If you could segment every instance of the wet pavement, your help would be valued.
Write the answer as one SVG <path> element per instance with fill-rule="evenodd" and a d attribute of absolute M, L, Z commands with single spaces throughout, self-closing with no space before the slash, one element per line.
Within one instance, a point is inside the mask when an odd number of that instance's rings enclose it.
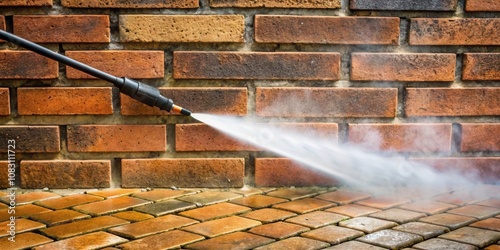
<path fill-rule="evenodd" d="M 212 189 L 116 189 L 88 191 L 75 194 L 66 194 L 56 191 L 42 191 L 16 194 L 16 205 L 14 209 L 8 206 L 10 199 L 6 192 L 1 192 L 0 219 L 0 249 L 195 249 L 347 249 L 500 249 L 500 186 L 482 185 L 471 188 L 442 192 L 437 190 L 421 192 L 401 190 L 395 194 L 379 196 L 344 188 L 254 188 L 218 190 Z M 15 222 L 15 239 L 8 231 Z M 15 209 L 15 220 L 10 216 Z"/>

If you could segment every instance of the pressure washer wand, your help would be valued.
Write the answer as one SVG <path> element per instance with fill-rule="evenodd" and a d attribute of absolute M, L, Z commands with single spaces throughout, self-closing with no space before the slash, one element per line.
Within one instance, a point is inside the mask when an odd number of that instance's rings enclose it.
<path fill-rule="evenodd" d="M 158 107 L 169 112 L 191 116 L 191 111 L 174 104 L 172 100 L 163 96 L 158 89 L 129 78 L 123 77 L 117 77 L 96 69 L 80 62 L 55 52 L 37 44 L 7 32 L 0 30 L 0 39 L 4 40 L 22 47 L 44 56 L 52 59 L 81 71 L 98 78 L 112 83 L 119 88 L 121 92 L 136 100 L 153 107 Z"/>

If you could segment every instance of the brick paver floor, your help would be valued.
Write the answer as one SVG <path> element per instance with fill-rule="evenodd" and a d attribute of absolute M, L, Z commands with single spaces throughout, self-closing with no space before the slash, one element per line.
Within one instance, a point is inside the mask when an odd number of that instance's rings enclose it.
<path fill-rule="evenodd" d="M 9 211 L 6 193 L 0 194 L 0 249 L 215 249 L 341 249 L 500 249 L 500 186 L 482 185 L 465 190 L 430 193 L 426 198 L 421 191 L 417 200 L 402 196 L 375 196 L 368 193 L 349 189 L 321 188 L 254 188 L 217 190 L 211 189 L 110 189 L 71 194 L 67 190 L 29 191 L 18 190 L 15 214 Z M 10 232 L 15 226 L 15 232 Z"/>

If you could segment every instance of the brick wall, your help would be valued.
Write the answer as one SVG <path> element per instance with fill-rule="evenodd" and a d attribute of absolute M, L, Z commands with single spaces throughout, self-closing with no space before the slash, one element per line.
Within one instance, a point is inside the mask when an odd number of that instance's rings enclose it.
<path fill-rule="evenodd" d="M 499 1 L 466 0 L 420 1 L 385 0 L 349 0 L 286 1 L 278 0 L 181 0 L 159 1 L 85 0 L 0 0 L 0 28 L 39 43 L 51 49 L 113 74 L 135 78 L 153 86 L 180 105 L 197 112 L 243 116 L 259 116 L 263 120 L 278 120 L 281 126 L 314 131 L 333 137 L 340 144 L 351 142 L 363 144 L 369 151 L 397 151 L 413 161 L 424 162 L 439 168 L 477 169 L 491 180 L 500 180 L 500 10 Z M 122 95 L 109 84 L 33 53 L 0 41 L 0 187 L 7 188 L 7 139 L 16 139 L 17 185 L 27 188 L 171 187 L 240 187 L 245 184 L 261 186 L 304 185 L 331 185 L 336 183 L 334 179 L 301 167 L 294 163 L 229 138 L 190 118 L 173 115 L 146 106 Z M 274 102 L 292 98 L 301 104 L 277 109 Z M 375 130 L 380 140 L 377 144 L 367 143 L 367 139 Z"/>

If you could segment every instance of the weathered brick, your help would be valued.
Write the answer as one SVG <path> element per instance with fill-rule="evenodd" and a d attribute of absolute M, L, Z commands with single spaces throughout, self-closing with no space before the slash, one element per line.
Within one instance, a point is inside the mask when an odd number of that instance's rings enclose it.
<path fill-rule="evenodd" d="M 110 42 L 110 25 L 109 16 L 105 15 L 52 15 L 48 16 L 40 15 L 22 15 L 13 17 L 14 29 L 14 34 L 20 36 L 33 42 L 42 43 L 106 43 Z"/>
<path fill-rule="evenodd" d="M 38 250 L 64 249 L 95 249 L 119 244 L 127 242 L 128 240 L 109 233 L 100 231 L 88 234 L 78 236 L 68 239 L 62 240 L 44 245 L 36 248 Z"/>
<path fill-rule="evenodd" d="M 66 7 L 75 8 L 142 8 L 199 8 L 199 2 L 195 0 L 171 0 L 167 1 L 163 0 L 136 1 L 111 0 L 62 0 L 62 5 Z"/>
<path fill-rule="evenodd" d="M 0 116 L 6 116 L 10 115 L 10 93 L 8 88 L 0 88 Z"/>
<path fill-rule="evenodd" d="M 58 77 L 58 63 L 55 61 L 29 51 L 4 51 L 0 51 L 0 79 L 53 79 Z"/>
<path fill-rule="evenodd" d="M 0 152 L 7 153 L 8 144 L 7 140 L 15 140 L 15 148 L 13 149 L 15 152 L 38 153 L 54 153 L 60 151 L 60 132 L 58 126 L 0 126 L 0 133 L 6 140 L 0 141 Z"/>
<path fill-rule="evenodd" d="M 396 45 L 399 43 L 399 18 L 395 17 L 342 17 L 320 16 L 303 16 L 281 15 L 256 15 L 255 20 L 255 41 L 259 43 L 307 43 L 330 44 L 373 44 Z"/>
<path fill-rule="evenodd" d="M 409 40 L 410 45 L 500 45 L 500 18 L 465 18 L 461 19 L 437 18 L 416 18 L 411 20 L 411 24 Z"/>
<path fill-rule="evenodd" d="M 8 172 L 9 166 L 8 167 L 9 162 L 7 161 L 0 161 L 0 176 L 8 176 Z M 10 187 L 11 187 L 8 178 L 0 178 L 0 188 L 2 188 L 6 189 Z M 19 171 L 18 167 L 15 171 Z"/>
<path fill-rule="evenodd" d="M 122 160 L 122 186 L 127 187 L 169 187 L 173 186 L 180 187 L 242 187 L 244 175 L 244 159 L 234 158 L 206 158 L 202 159 L 186 158 L 181 159 L 126 159 Z"/>
<path fill-rule="evenodd" d="M 76 125 L 67 127 L 67 141 L 68 151 L 73 152 L 146 152 L 157 151 L 161 152 L 166 150 L 166 125 Z"/>
<path fill-rule="evenodd" d="M 241 88 L 222 87 L 212 88 L 181 87 L 174 88 L 160 88 L 160 92 L 165 96 L 174 98 L 175 104 L 183 107 L 187 107 L 192 111 L 198 113 L 223 114 L 226 115 L 236 115 L 241 116 L 247 114 L 247 88 Z M 121 115 L 164 115 L 169 114 L 168 112 L 159 110 L 159 108 L 154 107 L 150 107 L 125 95 L 121 94 Z"/>
<path fill-rule="evenodd" d="M 253 0 L 255 1 L 237 0 L 230 1 L 224 0 L 210 0 L 210 7 L 225 7 L 248 8 L 257 8 L 261 7 L 270 8 L 303 8 L 326 9 L 334 9 L 341 8 L 341 0 L 322 0 L 308 1 L 304 1 L 284 0 L 286 1 L 278 0 Z"/>
<path fill-rule="evenodd" d="M 500 11 L 500 3 L 496 0 L 468 0 L 466 1 L 465 10 L 468 11 Z"/>
<path fill-rule="evenodd" d="M 22 7 L 47 6 L 52 6 L 53 2 L 53 0 L 8 0 L 5 1 L 0 1 L 0 6 L 5 6 Z"/>
<path fill-rule="evenodd" d="M 338 80 L 340 73 L 340 53 L 324 53 L 270 52 L 196 52 L 181 51 L 179 52 L 174 52 L 174 78 L 179 79 L 259 79 L 320 80 Z"/>
<path fill-rule="evenodd" d="M 375 150 L 389 151 L 408 152 L 449 152 L 451 149 L 452 127 L 449 123 L 446 124 L 349 124 L 348 131 L 348 142 L 356 144 L 368 149 Z"/>
<path fill-rule="evenodd" d="M 296 163 L 288 159 L 280 158 L 257 158 L 255 161 L 255 185 L 268 187 L 279 186 L 331 186 L 336 184 L 337 182 L 334 178 L 329 176 L 322 172 L 303 167 Z"/>
<path fill-rule="evenodd" d="M 457 157 L 453 158 L 411 158 L 410 161 L 412 161 L 425 164 L 437 169 L 440 171 L 447 171 L 458 172 L 470 179 L 479 180 L 486 182 L 498 182 L 500 179 L 500 168 L 497 167 L 500 166 L 500 157 Z"/>
<path fill-rule="evenodd" d="M 219 43 L 226 42 L 245 42 L 243 37 L 245 28 L 243 15 L 120 15 L 119 22 L 120 37 L 122 42 L 215 42 Z"/>
<path fill-rule="evenodd" d="M 119 77 L 140 78 L 164 78 L 164 51 L 132 51 L 128 50 L 126 51 L 66 51 L 65 55 L 90 66 Z M 96 78 L 73 68 L 66 66 L 67 77 L 71 79 L 96 79 Z"/>
<path fill-rule="evenodd" d="M 351 80 L 368 81 L 453 81 L 455 76 L 456 54 L 408 53 L 399 54 L 391 53 L 352 53 L 351 76 Z"/>
<path fill-rule="evenodd" d="M 0 239 L 0 248 L 3 249 L 28 249 L 34 247 L 38 245 L 45 244 L 53 241 L 53 240 L 47 237 L 37 234 L 30 232 L 16 235 L 15 242 L 9 241 L 7 236 Z"/>
<path fill-rule="evenodd" d="M 410 1 L 402 0 L 350 0 L 350 9 L 359 10 L 388 10 L 407 11 L 411 10 L 416 11 L 454 11 L 457 5 L 457 0 L 442 0 L 440 1 L 430 0 Z"/>
<path fill-rule="evenodd" d="M 394 88 L 311 88 L 289 87 L 258 87 L 256 91 L 256 115 L 263 116 L 298 117 L 395 117 L 397 102 L 397 95 L 398 90 Z"/>
<path fill-rule="evenodd" d="M 0 15 L 0 30 L 4 30 L 4 31 L 6 30 L 5 17 L 6 16 Z M 0 43 L 4 42 L 4 40 L 0 39 Z"/>
<path fill-rule="evenodd" d="M 465 53 L 464 56 L 463 68 L 462 77 L 463 80 L 500 80 L 500 53 Z"/>
<path fill-rule="evenodd" d="M 18 88 L 17 92 L 18 104 L 18 113 L 21 115 L 74 115 L 78 114 L 85 115 L 108 115 L 113 113 L 112 100 L 112 92 L 110 87 L 85 87 L 81 88 L 77 87 L 34 87 L 32 88 Z"/>
<path fill-rule="evenodd" d="M 127 224 L 130 222 L 115 217 L 109 216 L 102 216 L 100 217 L 95 217 L 90 219 L 78 221 L 60 225 L 55 226 L 45 229 L 41 230 L 44 234 L 53 238 L 59 240 L 67 238 L 96 231 L 103 230 L 113 227 Z M 100 248 L 98 246 L 94 248 Z M 80 249 L 76 247 L 75 249 Z"/>
<path fill-rule="evenodd" d="M 176 124 L 176 151 L 183 151 L 256 151 L 263 150 L 259 148 L 236 140 L 204 124 Z M 337 140 L 337 136 L 338 128 L 337 124 L 331 123 L 278 123 L 273 126 L 268 128 L 268 129 L 261 131 L 262 139 L 266 141 L 267 136 L 273 136 L 268 133 L 279 133 L 280 130 L 291 131 L 310 135 L 313 134 L 318 134 L 333 140 Z"/>
<path fill-rule="evenodd" d="M 21 161 L 21 169 L 20 173 L 21 185 L 22 188 L 63 188 L 104 188 L 110 186 L 111 172 L 111 165 L 110 161 L 76 161 L 64 160 L 56 161 Z"/>
<path fill-rule="evenodd" d="M 461 151 L 465 152 L 470 151 L 500 151 L 500 124 L 488 123 L 481 123 L 477 124 L 467 123 L 462 123 L 461 126 L 462 130 Z"/>
<path fill-rule="evenodd" d="M 408 88 L 406 100 L 405 112 L 408 117 L 423 116 L 491 116 L 500 115 L 500 88 L 461 88 L 457 89 L 437 88 Z"/>

